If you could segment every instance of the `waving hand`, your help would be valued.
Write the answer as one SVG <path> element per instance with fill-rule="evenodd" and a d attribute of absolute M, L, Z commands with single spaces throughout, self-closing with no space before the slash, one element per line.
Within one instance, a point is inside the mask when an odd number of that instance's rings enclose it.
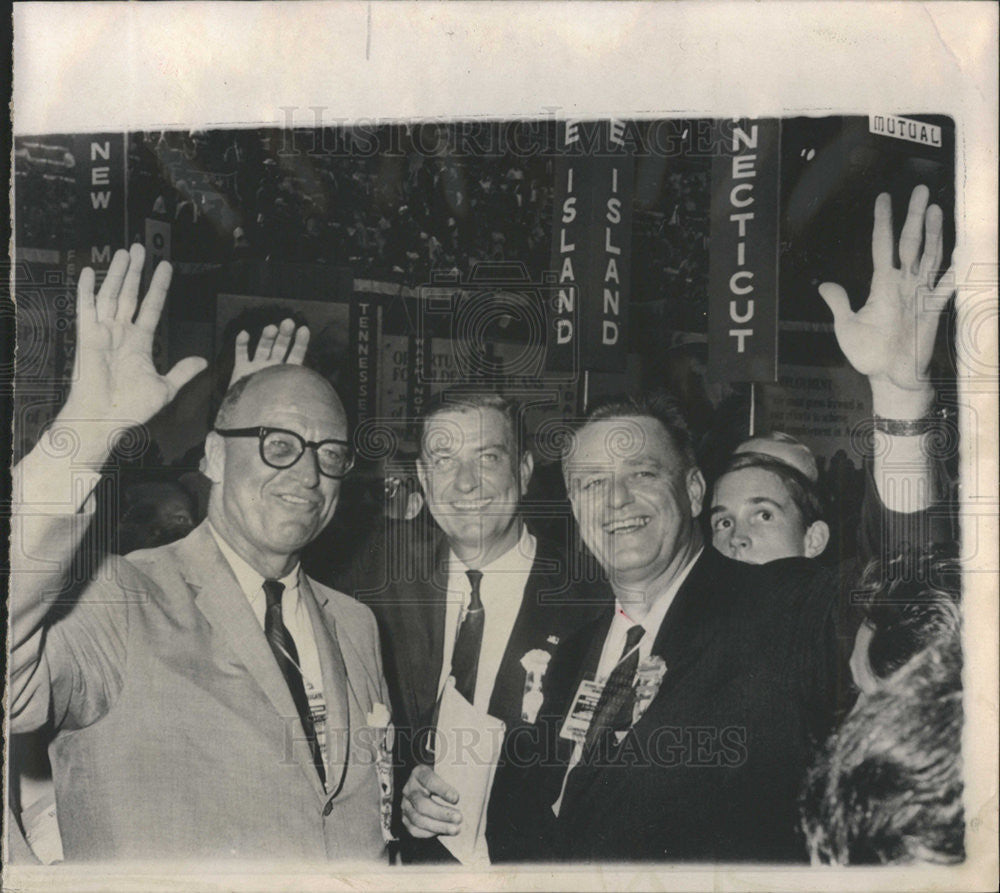
<path fill-rule="evenodd" d="M 170 265 L 162 261 L 156 268 L 148 292 L 139 306 L 138 293 L 144 258 L 144 248 L 134 244 L 129 252 L 121 250 L 116 253 L 100 290 L 94 295 L 95 276 L 91 268 L 85 268 L 80 275 L 77 292 L 77 330 L 76 375 L 64 415 L 87 420 L 144 423 L 170 402 L 182 386 L 206 366 L 204 358 L 191 357 L 180 361 L 164 376 L 157 372 L 152 359 L 153 334 L 162 312 L 172 273 Z"/>

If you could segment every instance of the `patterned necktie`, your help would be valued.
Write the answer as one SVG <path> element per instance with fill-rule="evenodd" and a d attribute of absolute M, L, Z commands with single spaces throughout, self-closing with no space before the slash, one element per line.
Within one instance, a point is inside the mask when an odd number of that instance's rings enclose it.
<path fill-rule="evenodd" d="M 621 658 L 609 676 L 596 707 L 585 738 L 584 749 L 588 750 L 608 732 L 626 730 L 631 724 L 635 695 L 633 682 L 638 666 L 638 645 L 646 629 L 640 625 L 634 625 L 628 631 Z"/>
<path fill-rule="evenodd" d="M 456 639 L 452 657 L 451 674 L 455 679 L 456 690 L 468 700 L 470 704 L 474 702 L 477 672 L 482 641 L 485 614 L 480 595 L 480 586 L 483 575 L 480 570 L 467 570 L 467 575 L 471 588 L 470 601 Z"/>
<path fill-rule="evenodd" d="M 280 669 L 285 679 L 300 717 L 312 755 L 314 763 L 322 783 L 326 784 L 326 775 L 321 750 L 317 739 L 299 664 L 299 656 L 292 637 L 282 621 L 282 596 L 285 586 L 277 580 L 265 580 L 263 586 L 266 598 L 265 635 Z"/>

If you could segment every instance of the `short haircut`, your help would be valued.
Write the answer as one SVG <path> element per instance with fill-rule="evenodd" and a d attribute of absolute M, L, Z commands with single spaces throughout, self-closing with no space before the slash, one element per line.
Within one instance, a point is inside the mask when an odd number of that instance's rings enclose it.
<path fill-rule="evenodd" d="M 605 398 L 595 403 L 577 430 L 592 422 L 622 417 L 642 417 L 651 418 L 660 423 L 673 447 L 684 463 L 684 471 L 697 466 L 693 437 L 679 402 L 673 396 L 661 391 L 650 391 Z M 566 447 L 571 448 L 571 440 Z"/>
<path fill-rule="evenodd" d="M 862 696 L 808 774 L 801 800 L 803 828 L 812 859 L 841 865 L 925 861 L 949 864 L 964 860 L 964 827 L 961 737 L 963 723 L 960 639 L 951 631 L 920 652 L 873 694 Z"/>
<path fill-rule="evenodd" d="M 744 469 L 760 469 L 771 473 L 781 480 L 798 510 L 807 529 L 816 521 L 825 520 L 825 511 L 823 501 L 817 486 L 798 469 L 779 459 L 767 454 L 750 452 L 733 455 L 716 480 L 715 485 L 724 475 Z"/>
<path fill-rule="evenodd" d="M 494 392 L 461 388 L 450 388 L 430 399 L 419 423 L 418 438 L 419 453 L 423 456 L 425 443 L 425 436 L 429 420 L 443 413 L 483 410 L 489 409 L 497 411 L 504 419 L 513 439 L 514 445 L 514 454 L 512 458 L 516 463 L 528 449 L 523 424 L 523 414 L 518 402 Z"/>

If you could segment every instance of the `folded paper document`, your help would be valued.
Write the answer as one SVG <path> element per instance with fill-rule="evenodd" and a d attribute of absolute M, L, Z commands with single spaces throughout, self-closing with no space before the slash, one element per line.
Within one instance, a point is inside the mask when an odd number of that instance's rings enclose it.
<path fill-rule="evenodd" d="M 441 837 L 441 841 L 460 862 L 467 865 L 488 864 L 488 854 L 485 837 L 486 811 L 505 730 L 505 723 L 488 715 L 482 708 L 471 704 L 455 690 L 454 678 L 449 678 L 441 695 L 434 749 L 435 753 L 434 771 L 460 793 L 458 805 L 464 817 L 459 835 Z"/>

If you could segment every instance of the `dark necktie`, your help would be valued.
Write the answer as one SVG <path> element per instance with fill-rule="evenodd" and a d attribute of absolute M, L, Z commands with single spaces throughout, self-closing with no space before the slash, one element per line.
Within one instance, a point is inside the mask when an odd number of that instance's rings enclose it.
<path fill-rule="evenodd" d="M 299 657 L 293 638 L 283 623 L 282 614 L 282 596 L 285 586 L 277 580 L 265 580 L 263 586 L 266 598 L 265 635 L 280 669 L 285 679 L 300 717 L 319 777 L 325 786 L 326 775 L 319 743 L 317 739 L 299 664 Z"/>
<path fill-rule="evenodd" d="M 638 666 L 638 645 L 646 629 L 640 625 L 634 625 L 628 631 L 625 645 L 622 652 L 622 657 L 616 665 L 609 676 L 594 712 L 585 740 L 584 749 L 588 750 L 608 732 L 626 730 L 631 724 L 635 694 L 633 684 L 634 677 Z"/>
<path fill-rule="evenodd" d="M 467 575 L 471 588 L 470 602 L 457 636 L 452 657 L 451 674 L 455 679 L 456 691 L 467 699 L 471 705 L 474 701 L 477 673 L 482 640 L 485 614 L 480 595 L 480 586 L 483 575 L 480 570 L 467 570 Z"/>

